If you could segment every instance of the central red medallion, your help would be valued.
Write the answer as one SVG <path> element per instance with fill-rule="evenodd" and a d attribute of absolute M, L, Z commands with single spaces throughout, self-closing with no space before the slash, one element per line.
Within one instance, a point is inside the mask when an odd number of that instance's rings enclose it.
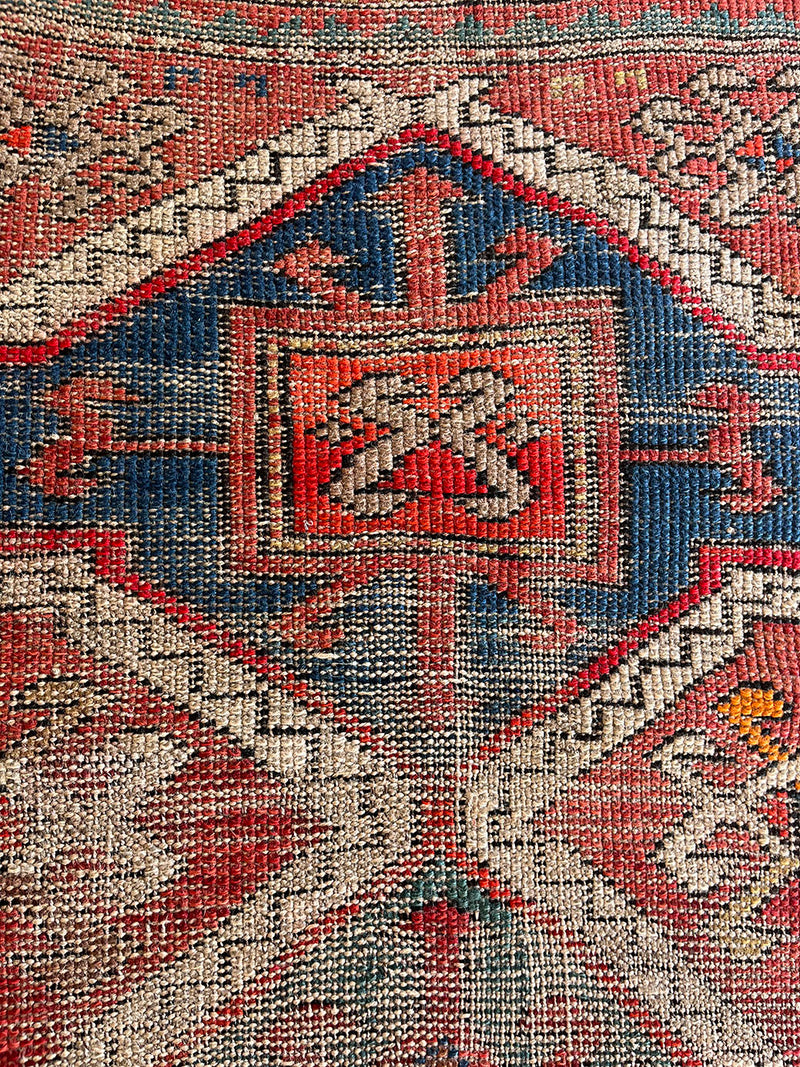
<path fill-rule="evenodd" d="M 229 490 L 235 566 L 266 571 L 276 554 L 329 550 L 402 549 L 425 542 L 444 551 L 511 552 L 551 576 L 614 582 L 618 570 L 619 414 L 613 301 L 609 293 L 522 295 L 528 281 L 561 254 L 546 235 L 520 228 L 495 248 L 507 265 L 505 272 L 474 298 L 454 299 L 448 288 L 441 204 L 462 192 L 422 168 L 382 193 L 402 210 L 407 276 L 403 304 L 387 306 L 368 301 L 336 282 L 337 255 L 314 240 L 276 263 L 274 267 L 313 296 L 314 308 L 235 306 L 229 316 L 230 390 Z"/>

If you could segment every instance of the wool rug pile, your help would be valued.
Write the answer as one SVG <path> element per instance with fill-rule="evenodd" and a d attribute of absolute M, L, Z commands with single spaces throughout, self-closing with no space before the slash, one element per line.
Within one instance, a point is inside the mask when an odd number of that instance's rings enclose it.
<path fill-rule="evenodd" d="M 2 0 L 0 15 L 0 1066 L 98 1067 L 799 1067 L 800 1037 L 800 6 L 783 0 Z"/>

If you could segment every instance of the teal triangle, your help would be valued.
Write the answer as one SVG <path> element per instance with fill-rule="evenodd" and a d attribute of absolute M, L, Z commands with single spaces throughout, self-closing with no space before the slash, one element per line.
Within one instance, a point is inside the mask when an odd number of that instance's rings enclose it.
<path fill-rule="evenodd" d="M 122 28 L 126 21 L 124 15 L 108 0 L 81 0 L 80 4 L 76 5 L 78 13 L 91 22 L 108 27 Z M 63 10 L 63 3 L 53 2 L 49 6 L 56 11 Z M 77 10 L 74 7 L 71 11 Z"/>
<path fill-rule="evenodd" d="M 323 27 L 315 32 L 313 39 L 318 45 L 330 47 L 351 47 L 362 43 L 361 38 L 333 16 L 327 16 L 324 21 Z"/>
<path fill-rule="evenodd" d="M 178 12 L 172 8 L 168 0 L 159 0 L 158 4 L 142 13 L 137 20 L 139 28 L 146 33 L 164 33 L 185 38 L 196 38 L 198 34 L 198 29 Z"/>
<path fill-rule="evenodd" d="M 303 29 L 301 16 L 295 16 L 286 22 L 264 34 L 259 35 L 260 43 L 275 47 L 287 48 L 297 44 Z"/>
<path fill-rule="evenodd" d="M 777 11 L 773 4 L 769 4 L 757 17 L 741 28 L 741 34 L 748 37 L 777 36 L 798 37 L 798 26 L 793 22 L 787 19 L 782 12 Z"/>
<path fill-rule="evenodd" d="M 367 43 L 371 49 L 380 49 L 396 47 L 407 47 L 411 45 L 425 45 L 432 44 L 434 40 L 433 36 L 430 32 L 411 20 L 406 15 L 401 18 L 370 38 Z"/>
<path fill-rule="evenodd" d="M 600 13 L 596 7 L 592 7 L 576 21 L 561 29 L 534 15 L 524 19 L 501 37 L 504 42 L 519 44 L 542 42 L 557 42 L 588 38 L 606 38 L 619 36 L 622 31 L 619 22 L 610 19 L 605 13 Z"/>
<path fill-rule="evenodd" d="M 702 35 L 709 35 L 726 36 L 739 34 L 741 29 L 738 20 L 732 19 L 728 12 L 719 8 L 714 2 L 707 11 L 693 20 L 689 30 Z"/>
<path fill-rule="evenodd" d="M 200 35 L 205 39 L 228 43 L 240 43 L 244 44 L 263 43 L 264 38 L 253 25 L 233 11 L 229 10 L 202 28 Z"/>
<path fill-rule="evenodd" d="M 500 39 L 503 43 L 516 44 L 528 44 L 544 42 L 554 42 L 560 40 L 564 34 L 556 27 L 540 17 L 535 15 L 531 15 L 518 22 L 510 29 L 505 32 Z"/>
<path fill-rule="evenodd" d="M 618 36 L 623 32 L 620 23 L 611 19 L 604 13 L 600 13 L 596 7 L 592 7 L 573 24 L 565 28 L 563 37 L 568 38 L 574 35 L 581 37 L 611 37 Z"/>
<path fill-rule="evenodd" d="M 687 34 L 687 25 L 657 4 L 651 7 L 642 17 L 638 19 L 628 28 L 628 32 L 642 35 L 653 34 L 677 37 L 681 38 Z"/>
<path fill-rule="evenodd" d="M 464 20 L 457 23 L 448 35 L 463 46 L 483 46 L 494 43 L 497 38 L 495 32 L 470 13 Z"/>

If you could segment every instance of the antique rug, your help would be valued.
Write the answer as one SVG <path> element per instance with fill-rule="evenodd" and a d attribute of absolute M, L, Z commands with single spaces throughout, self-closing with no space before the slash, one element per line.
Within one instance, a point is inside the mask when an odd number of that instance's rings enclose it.
<path fill-rule="evenodd" d="M 0 1067 L 799 1067 L 800 1035 L 800 7 L 788 0 L 0 0 Z"/>

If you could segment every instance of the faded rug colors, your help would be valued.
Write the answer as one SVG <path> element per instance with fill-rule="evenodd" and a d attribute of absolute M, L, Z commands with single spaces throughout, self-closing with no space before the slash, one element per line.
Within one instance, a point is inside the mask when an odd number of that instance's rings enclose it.
<path fill-rule="evenodd" d="M 790 0 L 523 0 L 482 5 L 416 0 L 4 0 L 0 19 L 0 1067 L 799 1067 L 800 1043 L 800 12 Z"/>

